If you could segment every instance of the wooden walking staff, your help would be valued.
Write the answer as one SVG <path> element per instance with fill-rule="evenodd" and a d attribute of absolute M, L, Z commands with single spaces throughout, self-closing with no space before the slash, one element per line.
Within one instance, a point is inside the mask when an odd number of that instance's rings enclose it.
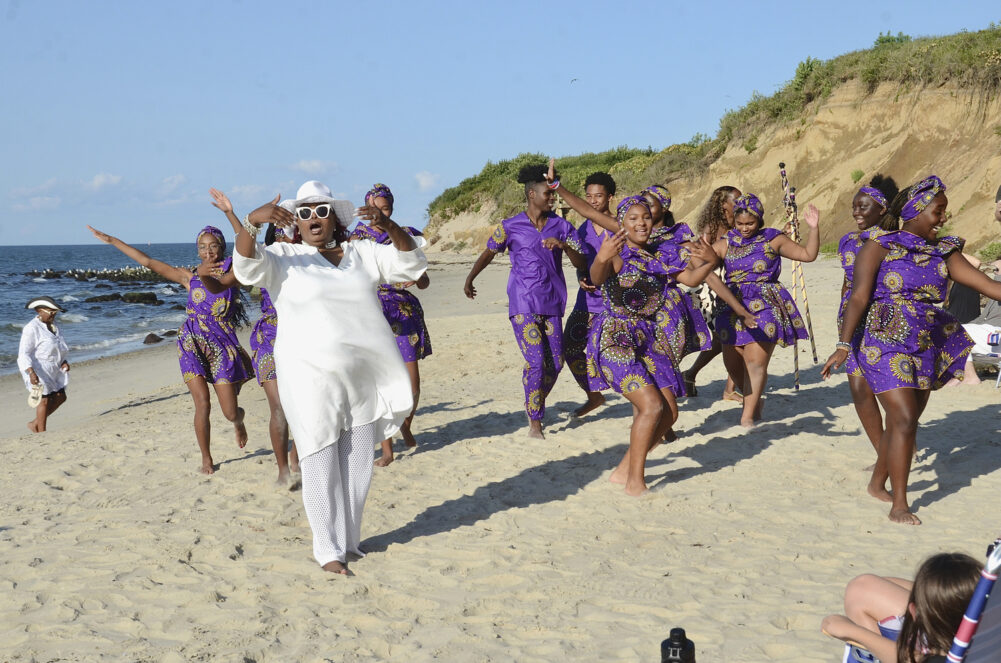
<path fill-rule="evenodd" d="M 784 162 L 780 162 L 779 167 L 783 193 L 783 201 L 788 223 L 791 229 L 793 241 L 799 243 L 800 239 L 797 204 L 795 198 L 795 187 L 790 187 Z M 803 272 L 802 262 L 793 260 L 792 264 L 793 270 L 793 284 L 792 297 L 795 303 L 798 299 L 798 291 L 802 286 L 804 311 L 807 325 L 807 329 L 811 344 L 813 362 L 817 364 L 818 360 L 815 338 L 812 329 L 812 323 Z M 800 389 L 798 347 L 798 341 L 794 346 L 794 373 L 795 389 Z M 815 228 L 812 232 L 819 232 Z"/>

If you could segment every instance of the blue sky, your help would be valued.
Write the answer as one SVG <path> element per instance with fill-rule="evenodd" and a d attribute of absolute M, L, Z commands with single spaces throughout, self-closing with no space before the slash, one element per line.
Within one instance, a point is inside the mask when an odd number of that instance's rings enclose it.
<path fill-rule="evenodd" d="M 770 94 L 792 77 L 797 63 L 808 56 L 823 59 L 867 47 L 885 30 L 919 36 L 983 29 L 1001 19 L 998 0 L 971 0 L 943 6 L 940 2 L 572 2 L 262 2 L 255 0 L 140 2 L 0 0 L 0 123 L 4 156 L 0 168 L 0 244 L 67 244 L 96 242 L 83 226 L 88 223 L 133 243 L 187 241 L 207 222 L 226 228 L 225 219 L 209 204 L 209 186 L 227 191 L 241 214 L 279 193 L 290 197 L 304 180 L 318 179 L 357 204 L 371 184 L 380 180 L 394 189 L 397 221 L 424 226 L 426 205 L 444 189 L 479 171 L 485 164 L 531 150 L 557 156 L 620 146 L 663 148 L 700 132 L 715 136 L 722 113 L 745 103 L 754 91 Z"/>

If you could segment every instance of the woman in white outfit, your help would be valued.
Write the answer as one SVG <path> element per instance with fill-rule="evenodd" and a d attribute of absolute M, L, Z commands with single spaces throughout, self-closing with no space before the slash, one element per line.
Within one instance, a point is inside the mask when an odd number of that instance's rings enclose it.
<path fill-rule="evenodd" d="M 45 432 L 47 417 L 66 401 L 65 389 L 69 380 L 68 346 L 54 322 L 56 314 L 64 310 L 49 297 L 44 296 L 34 298 L 27 303 L 26 308 L 36 311 L 36 317 L 26 324 L 22 331 L 17 361 L 19 371 L 29 391 L 41 385 L 41 399 L 36 406 L 36 417 L 26 425 L 32 433 Z"/>
<path fill-rule="evenodd" d="M 361 208 L 358 213 L 390 236 L 393 245 L 380 245 L 373 242 L 344 242 L 353 207 L 349 202 L 334 200 L 328 187 L 311 180 L 299 189 L 291 211 L 277 205 L 279 197 L 247 215 L 237 237 L 233 265 L 236 276 L 243 283 L 267 288 L 280 319 L 274 349 L 278 391 L 293 436 L 299 449 L 304 507 L 313 533 L 314 557 L 325 570 L 348 575 L 347 555 L 363 556 L 359 548 L 362 511 L 371 479 L 374 444 L 394 434 L 413 406 L 410 380 L 377 296 L 378 284 L 415 281 L 427 270 L 423 238 L 410 236 L 375 207 Z M 254 241 L 260 227 L 272 223 L 282 227 L 297 222 L 303 244 L 276 243 L 265 248 Z"/>

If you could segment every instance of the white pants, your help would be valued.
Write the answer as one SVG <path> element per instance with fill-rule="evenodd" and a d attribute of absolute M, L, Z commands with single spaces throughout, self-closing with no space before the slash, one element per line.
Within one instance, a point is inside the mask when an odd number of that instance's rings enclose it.
<path fill-rule="evenodd" d="M 985 354 L 1001 352 L 1001 347 L 989 344 L 988 337 L 991 333 L 1001 332 L 1001 328 L 992 325 L 982 324 L 963 324 L 963 328 L 975 343 L 970 353 Z"/>
<path fill-rule="evenodd" d="M 374 423 L 343 431 L 336 443 L 300 459 L 303 504 L 313 535 L 313 550 L 315 559 L 321 566 L 335 560 L 346 564 L 346 554 L 364 556 L 359 549 L 362 513 L 372 477 L 374 454 Z"/>

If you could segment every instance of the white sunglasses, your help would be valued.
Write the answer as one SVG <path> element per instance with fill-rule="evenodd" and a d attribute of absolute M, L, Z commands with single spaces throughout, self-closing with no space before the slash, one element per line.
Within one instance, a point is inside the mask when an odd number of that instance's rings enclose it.
<path fill-rule="evenodd" d="M 295 212 L 298 218 L 303 221 L 307 221 L 315 215 L 317 218 L 324 219 L 328 217 L 332 210 L 332 206 L 328 204 L 321 204 L 314 208 L 306 207 L 300 207 L 296 208 Z"/>

